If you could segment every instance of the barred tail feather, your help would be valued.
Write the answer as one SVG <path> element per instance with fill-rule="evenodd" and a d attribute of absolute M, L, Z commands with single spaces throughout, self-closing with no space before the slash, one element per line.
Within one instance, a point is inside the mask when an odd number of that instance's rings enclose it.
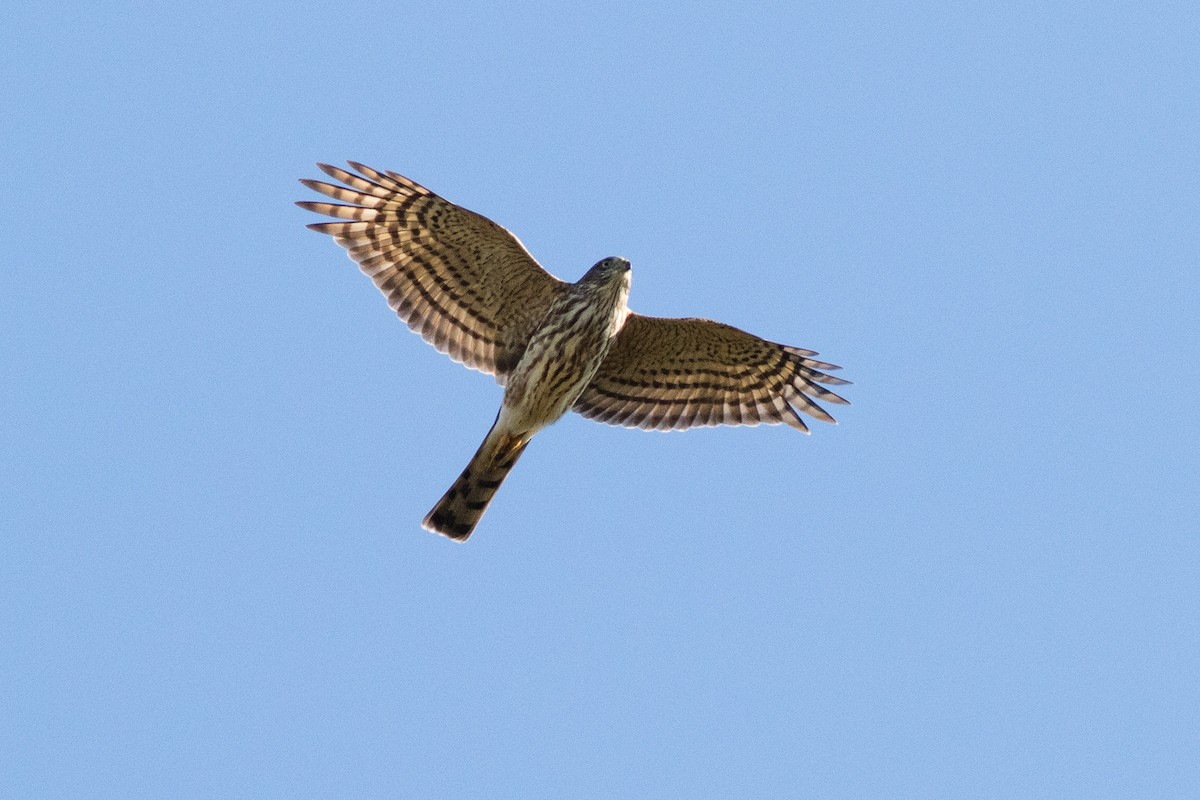
<path fill-rule="evenodd" d="M 478 451 L 456 481 L 424 519 L 422 525 L 426 529 L 459 541 L 465 541 L 478 523 L 496 492 L 529 442 L 529 438 L 514 435 L 498 430 L 494 424 Z"/>

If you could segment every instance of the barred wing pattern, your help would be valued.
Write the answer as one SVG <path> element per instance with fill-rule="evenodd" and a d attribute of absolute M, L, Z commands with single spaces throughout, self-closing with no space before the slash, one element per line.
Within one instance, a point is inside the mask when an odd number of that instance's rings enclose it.
<path fill-rule="evenodd" d="M 313 180 L 300 181 L 308 188 L 346 204 L 304 201 L 296 205 L 343 221 L 309 224 L 311 229 L 334 236 L 386 297 L 392 309 L 416 332 L 455 361 L 496 376 L 501 384 L 520 359 L 534 330 L 567 285 L 544 270 L 509 231 L 486 218 L 451 203 L 393 171 L 377 171 L 356 162 L 348 163 L 359 175 L 322 163 L 318 168 L 345 186 Z"/>
<path fill-rule="evenodd" d="M 697 426 L 775 424 L 782 422 L 807 433 L 808 429 L 797 410 L 824 421 L 835 422 L 814 400 L 845 405 L 849 402 L 819 384 L 841 385 L 850 383 L 822 372 L 839 367 L 812 359 L 813 351 L 776 344 L 725 324 L 703 319 L 667 319 L 631 314 L 598 371 L 573 408 L 587 418 L 607 423 L 647 429 L 681 429 Z"/>

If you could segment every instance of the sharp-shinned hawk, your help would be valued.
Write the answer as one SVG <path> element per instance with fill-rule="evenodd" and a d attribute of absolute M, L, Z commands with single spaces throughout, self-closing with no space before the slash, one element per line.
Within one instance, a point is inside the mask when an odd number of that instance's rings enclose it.
<path fill-rule="evenodd" d="M 465 471 L 424 519 L 423 527 L 460 541 L 469 537 L 494 495 L 533 435 L 571 410 L 601 422 L 659 430 L 730 424 L 784 423 L 805 432 L 809 431 L 798 411 L 831 423 L 833 419 L 815 400 L 844 404 L 846 400 L 823 386 L 849 383 L 825 373 L 839 367 L 813 359 L 813 351 L 773 343 L 725 324 L 703 319 L 671 319 L 642 316 L 627 309 L 631 265 L 624 258 L 603 258 L 576 283 L 563 282 L 545 271 L 510 232 L 484 217 L 449 202 L 403 176 L 349 162 L 358 174 L 320 163 L 319 169 L 344 185 L 305 179 L 302 184 L 341 203 L 301 201 L 299 207 L 339 219 L 307 226 L 333 236 L 377 286 L 407 325 L 454 360 L 494 376 L 506 389 L 497 419 Z"/>

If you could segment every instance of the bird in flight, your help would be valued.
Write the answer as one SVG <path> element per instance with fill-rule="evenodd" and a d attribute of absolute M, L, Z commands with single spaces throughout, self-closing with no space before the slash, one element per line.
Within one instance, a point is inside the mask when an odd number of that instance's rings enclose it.
<path fill-rule="evenodd" d="M 813 359 L 815 351 L 773 343 L 733 327 L 706 319 L 672 319 L 639 315 L 627 308 L 631 263 L 615 256 L 600 260 L 575 283 L 563 282 L 542 268 L 514 235 L 489 219 L 447 201 L 406 177 L 349 161 L 352 172 L 322 163 L 318 168 L 341 185 L 306 178 L 300 183 L 338 202 L 299 201 L 297 206 L 338 220 L 310 224 L 308 228 L 333 236 L 388 300 L 389 305 L 410 328 L 454 360 L 494 376 L 504 388 L 502 404 L 492 428 L 462 474 L 423 520 L 423 527 L 461 542 L 470 536 L 499 487 L 533 436 L 570 411 L 610 424 L 661 430 L 720 425 L 785 424 L 808 433 L 800 412 L 827 422 L 835 421 L 816 401 L 846 405 L 846 400 L 824 386 L 850 383 L 827 373 L 840 367 Z"/>

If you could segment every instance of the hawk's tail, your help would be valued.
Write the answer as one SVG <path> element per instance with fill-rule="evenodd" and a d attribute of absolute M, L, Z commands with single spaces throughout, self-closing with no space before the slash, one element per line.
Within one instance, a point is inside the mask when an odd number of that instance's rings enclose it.
<path fill-rule="evenodd" d="M 423 520 L 423 527 L 461 542 L 468 538 L 484 513 L 496 492 L 529 442 L 529 438 L 514 435 L 498 430 L 494 424 L 479 449 L 456 481 Z"/>

